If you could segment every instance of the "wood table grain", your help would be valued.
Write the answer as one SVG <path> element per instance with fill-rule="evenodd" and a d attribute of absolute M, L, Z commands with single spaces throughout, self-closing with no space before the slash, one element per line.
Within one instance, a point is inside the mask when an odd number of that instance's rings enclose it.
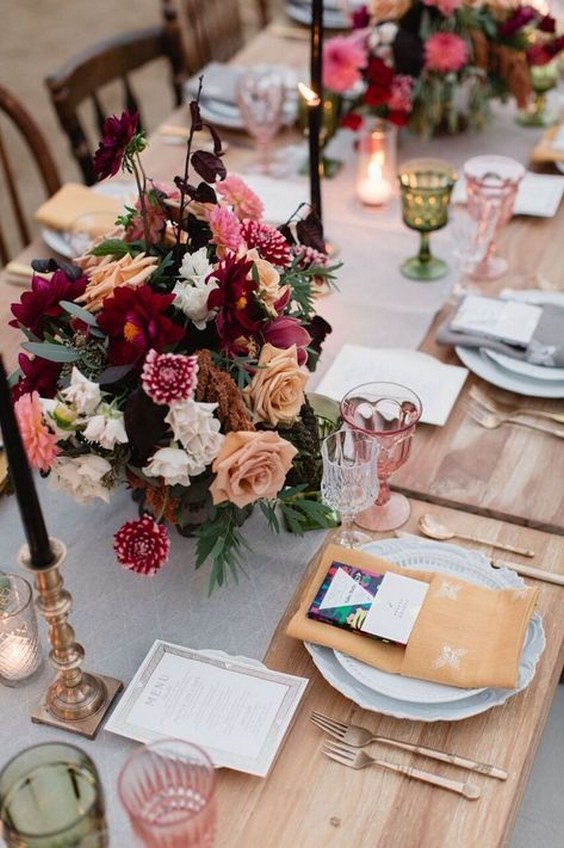
<path fill-rule="evenodd" d="M 218 848 L 295 848 L 368 846 L 375 848 L 499 848 L 507 844 L 548 714 L 564 658 L 564 622 L 561 612 L 564 589 L 530 580 L 541 588 L 538 608 L 544 622 L 547 644 L 530 687 L 502 705 L 465 721 L 427 723 L 395 719 L 361 709 L 330 686 L 317 671 L 303 644 L 284 635 L 285 625 L 295 609 L 302 590 L 317 564 L 317 556 L 310 564 L 302 582 L 277 629 L 264 661 L 271 668 L 311 679 L 295 721 L 267 780 L 223 770 L 219 774 L 219 823 Z M 339 720 L 364 725 L 383 735 L 448 751 L 507 768 L 510 777 L 504 782 L 394 749 L 372 744 L 367 750 L 370 754 L 460 780 L 468 779 L 480 786 L 482 793 L 478 801 L 470 801 L 448 792 L 374 767 L 359 772 L 328 760 L 321 753 L 322 732 L 308 720 L 311 710 L 323 711 Z M 465 532 L 528 546 L 538 551 L 534 562 L 547 570 L 564 574 L 564 542 L 560 537 L 444 508 L 414 502 L 413 513 L 406 529 L 415 531 L 418 516 L 425 510 Z M 483 548 L 489 556 L 494 551 Z"/>

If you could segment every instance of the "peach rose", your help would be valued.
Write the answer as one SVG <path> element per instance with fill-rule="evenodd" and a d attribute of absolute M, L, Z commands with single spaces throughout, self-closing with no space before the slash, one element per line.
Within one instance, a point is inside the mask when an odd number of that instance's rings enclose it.
<path fill-rule="evenodd" d="M 255 419 L 274 425 L 290 425 L 295 422 L 305 398 L 304 391 L 308 376 L 298 365 L 296 344 L 286 349 L 279 349 L 266 342 L 261 351 L 257 369 L 250 385 L 243 390 L 245 401 L 253 413 Z"/>
<path fill-rule="evenodd" d="M 297 452 L 295 447 L 276 433 L 271 431 L 238 431 L 228 433 L 214 462 L 212 467 L 217 476 L 209 488 L 215 505 L 229 500 L 240 508 L 252 503 L 261 498 L 274 498 L 282 488 L 287 473 Z"/>
<path fill-rule="evenodd" d="M 258 275 L 258 287 L 257 294 L 259 299 L 271 317 L 276 317 L 278 313 L 274 306 L 277 301 L 287 293 L 289 286 L 280 286 L 280 274 L 270 262 L 260 257 L 257 250 L 254 248 L 246 252 L 246 258 L 253 261 Z"/>

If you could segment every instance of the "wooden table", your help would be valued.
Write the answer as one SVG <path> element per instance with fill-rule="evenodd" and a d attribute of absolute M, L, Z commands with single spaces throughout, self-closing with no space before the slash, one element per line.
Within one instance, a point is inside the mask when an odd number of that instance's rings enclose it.
<path fill-rule="evenodd" d="M 503 846 L 509 837 L 564 661 L 564 621 L 561 614 L 562 588 L 541 584 L 540 606 L 548 644 L 531 686 L 502 706 L 460 723 L 400 721 L 363 711 L 333 689 L 320 677 L 302 645 L 284 635 L 284 623 L 294 608 L 301 586 L 277 629 L 264 662 L 271 667 L 312 679 L 294 726 L 269 777 L 264 780 L 224 770 L 219 775 L 219 845 L 230 848 L 262 846 L 276 848 L 361 845 L 385 848 L 473 848 L 478 845 Z M 397 486 L 417 498 L 407 529 L 414 529 L 418 515 L 425 509 L 465 530 L 536 548 L 538 566 L 564 574 L 564 542 L 559 534 L 564 533 L 564 449 L 555 439 L 509 427 L 493 432 L 482 430 L 465 417 L 459 400 L 445 428 L 418 427 L 411 460 L 393 479 Z M 476 775 L 471 778 L 482 787 L 482 798 L 474 802 L 375 768 L 358 772 L 328 761 L 320 753 L 320 733 L 307 719 L 312 708 L 364 724 L 381 733 L 495 763 L 510 771 L 506 783 Z M 513 221 L 501 240 L 516 268 L 553 270 L 562 262 L 563 250 L 558 236 L 564 217 L 564 211 L 550 222 Z M 305 44 L 261 37 L 239 56 L 240 63 L 266 57 L 305 63 Z M 13 366 L 20 335 L 7 329 L 8 304 L 20 294 L 0 273 L 0 315 L 2 322 L 2 349 Z M 157 178 L 171 176 L 173 162 L 182 163 L 183 151 L 157 142 L 147 152 L 147 171 Z M 401 752 L 382 751 L 385 757 L 458 778 L 467 773 Z M 234 135 L 229 157 L 230 167 L 246 162 L 251 152 Z M 456 361 L 453 353 L 435 346 L 432 331 L 422 348 L 446 361 Z M 20 258 L 23 262 L 46 251 L 37 240 Z M 563 401 L 533 401 L 534 406 L 563 409 Z M 522 286 L 531 285 L 525 275 L 511 283 Z M 552 534 L 518 525 L 529 525 L 551 530 Z M 461 507 L 464 511 L 448 510 L 447 505 Z M 170 119 L 181 120 L 180 112 Z"/>

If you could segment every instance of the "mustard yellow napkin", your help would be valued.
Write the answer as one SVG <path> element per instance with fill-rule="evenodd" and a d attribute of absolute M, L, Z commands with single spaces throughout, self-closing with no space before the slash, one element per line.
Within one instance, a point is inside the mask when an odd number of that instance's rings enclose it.
<path fill-rule="evenodd" d="M 81 216 L 92 215 L 92 227 L 96 229 L 95 216 L 108 215 L 109 225 L 104 228 L 108 230 L 124 207 L 115 197 L 110 197 L 99 194 L 87 186 L 74 183 L 67 183 L 56 193 L 36 210 L 35 219 L 41 224 L 52 229 L 63 231 L 69 231 Z"/>
<path fill-rule="evenodd" d="M 541 138 L 535 146 L 530 156 L 530 161 L 537 164 L 549 162 L 564 162 L 564 149 L 556 148 L 552 145 L 554 140 L 561 127 L 560 124 L 547 129 Z"/>
<path fill-rule="evenodd" d="M 527 629 L 537 601 L 538 589 L 524 588 L 492 589 L 471 584 L 450 575 L 400 568 L 383 559 L 364 552 L 331 545 L 324 552 L 318 567 L 303 596 L 298 610 L 289 623 L 286 632 L 292 637 L 336 649 L 384 671 L 465 688 L 515 688 L 518 682 L 520 658 Z M 332 561 L 342 562 L 378 574 L 390 571 L 428 582 L 430 587 L 406 647 L 391 645 L 308 618 L 306 614 Z"/>

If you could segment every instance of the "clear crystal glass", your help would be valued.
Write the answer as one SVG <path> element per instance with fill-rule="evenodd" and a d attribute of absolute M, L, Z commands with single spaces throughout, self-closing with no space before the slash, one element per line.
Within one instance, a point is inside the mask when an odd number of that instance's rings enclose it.
<path fill-rule="evenodd" d="M 29 679 L 39 668 L 42 662 L 42 658 L 36 614 L 33 602 L 31 585 L 25 578 L 17 574 L 0 573 L 0 683 L 10 686 L 17 686 Z"/>
<path fill-rule="evenodd" d="M 375 440 L 359 432 L 350 430 L 341 430 L 330 435 L 322 442 L 321 453 L 323 464 L 323 473 L 321 483 L 321 494 L 324 501 L 341 515 L 342 529 L 334 542 L 346 547 L 356 547 L 371 541 L 371 537 L 351 527 L 356 514 L 370 505 L 378 494 L 378 481 L 377 468 L 378 446 Z"/>
<path fill-rule="evenodd" d="M 210 848 L 214 843 L 216 824 L 215 784 L 215 772 L 213 764 L 206 752 L 195 745 L 180 740 L 168 739 L 149 744 L 137 750 L 123 766 L 118 779 L 118 791 L 120 799 L 128 814 L 134 833 L 147 848 Z"/>

